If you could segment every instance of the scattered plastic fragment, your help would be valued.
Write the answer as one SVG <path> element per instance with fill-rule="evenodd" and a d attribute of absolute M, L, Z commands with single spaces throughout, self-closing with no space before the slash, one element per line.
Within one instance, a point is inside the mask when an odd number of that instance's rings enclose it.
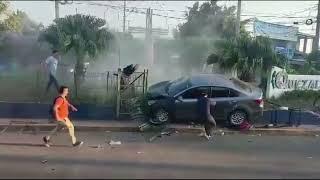
<path fill-rule="evenodd" d="M 109 145 L 121 145 L 121 141 L 116 141 L 110 140 Z"/>
<path fill-rule="evenodd" d="M 90 146 L 88 147 L 95 148 L 102 148 L 104 147 L 100 144 L 94 146 Z"/>
<path fill-rule="evenodd" d="M 161 132 L 161 135 L 165 135 L 170 136 L 171 134 L 171 132 Z"/>

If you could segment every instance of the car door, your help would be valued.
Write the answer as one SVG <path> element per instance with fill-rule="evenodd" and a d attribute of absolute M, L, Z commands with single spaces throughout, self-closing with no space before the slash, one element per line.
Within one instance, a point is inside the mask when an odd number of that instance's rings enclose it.
<path fill-rule="evenodd" d="M 177 120 L 196 120 L 197 118 L 197 92 L 201 91 L 202 92 L 206 92 L 209 94 L 211 93 L 210 88 L 211 87 L 193 87 L 195 88 L 191 88 L 184 92 L 180 94 L 178 99 L 175 100 L 175 116 Z"/>
<path fill-rule="evenodd" d="M 230 94 L 230 89 L 225 87 L 220 87 L 214 86 L 216 87 L 211 87 L 211 95 L 210 97 L 211 101 L 217 102 L 216 103 L 216 105 L 211 107 L 211 112 L 215 119 L 223 119 L 227 118 L 225 117 L 228 111 L 229 112 L 233 107 L 233 103 L 230 98 L 229 96 Z"/>

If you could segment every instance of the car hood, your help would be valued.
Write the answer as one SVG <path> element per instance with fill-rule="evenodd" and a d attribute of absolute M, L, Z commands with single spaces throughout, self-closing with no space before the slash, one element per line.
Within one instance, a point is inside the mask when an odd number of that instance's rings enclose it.
<path fill-rule="evenodd" d="M 150 94 L 152 98 L 163 97 L 164 95 L 164 97 L 168 96 L 167 91 L 166 93 L 166 88 L 170 82 L 171 81 L 164 81 L 157 83 L 149 87 L 148 92 L 149 96 Z"/>

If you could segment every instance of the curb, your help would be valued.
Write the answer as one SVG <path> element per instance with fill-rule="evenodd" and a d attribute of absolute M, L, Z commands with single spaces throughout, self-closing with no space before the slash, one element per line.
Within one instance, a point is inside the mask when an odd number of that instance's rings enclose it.
<path fill-rule="evenodd" d="M 220 128 L 215 131 L 214 134 L 219 135 L 233 135 L 238 134 L 259 135 L 257 136 L 266 135 L 276 135 L 297 136 L 320 136 L 320 130 L 309 129 L 299 128 L 258 128 L 246 131 L 238 131 Z M 140 128 L 136 126 L 116 126 L 104 125 L 96 126 L 78 125 L 74 127 L 76 131 L 101 131 L 124 132 L 141 132 Z M 52 130 L 55 126 L 54 124 L 33 124 L 29 125 L 19 124 L 14 124 L 9 126 L 8 124 L 0 124 L 0 134 L 4 132 L 1 131 L 5 130 L 7 132 L 14 132 L 23 129 L 26 131 L 32 129 L 39 131 L 48 131 Z M 195 127 L 175 126 L 173 125 L 168 128 L 171 131 L 176 131 L 179 133 L 193 133 L 191 134 L 203 132 L 203 127 Z"/>

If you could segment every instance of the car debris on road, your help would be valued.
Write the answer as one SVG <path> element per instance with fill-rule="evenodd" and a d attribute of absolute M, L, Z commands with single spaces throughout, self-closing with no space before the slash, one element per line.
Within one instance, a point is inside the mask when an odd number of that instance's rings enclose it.
<path fill-rule="evenodd" d="M 163 131 L 161 132 L 156 134 L 150 138 L 149 137 L 149 142 L 151 142 L 155 140 L 156 138 L 160 138 L 165 135 L 167 136 L 171 136 L 173 134 L 177 132 L 178 131 L 171 132 L 173 131 Z"/>
<path fill-rule="evenodd" d="M 91 146 L 88 147 L 95 148 L 102 148 L 104 147 L 100 144 Z"/>
<path fill-rule="evenodd" d="M 109 145 L 121 145 L 122 144 L 121 141 L 116 141 L 110 140 Z"/>
<path fill-rule="evenodd" d="M 43 164 L 47 163 L 47 160 L 42 160 L 41 163 Z"/>

